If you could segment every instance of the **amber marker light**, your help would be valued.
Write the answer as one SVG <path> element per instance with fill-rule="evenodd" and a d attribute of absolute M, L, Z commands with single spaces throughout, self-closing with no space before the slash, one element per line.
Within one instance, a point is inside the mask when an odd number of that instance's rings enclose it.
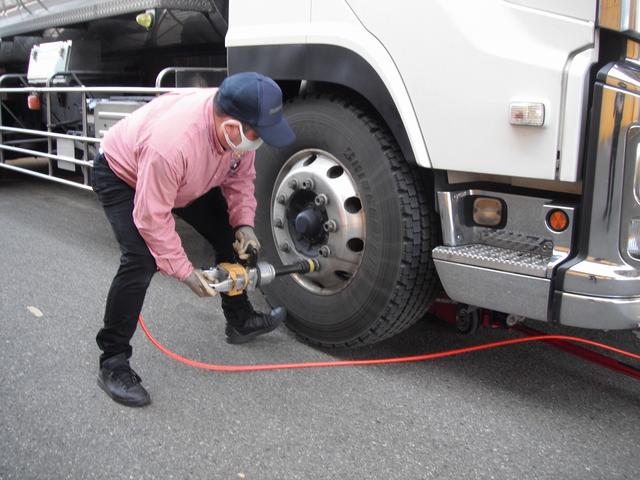
<path fill-rule="evenodd" d="M 473 221 L 479 225 L 489 227 L 498 227 L 502 221 L 503 210 L 501 201 L 496 198 L 482 197 L 474 198 L 473 207 Z"/>
<path fill-rule="evenodd" d="M 563 231 L 567 229 L 569 225 L 569 218 L 565 211 L 560 210 L 556 209 L 550 212 L 547 217 L 547 222 L 549 229 L 553 231 L 558 233 Z"/>

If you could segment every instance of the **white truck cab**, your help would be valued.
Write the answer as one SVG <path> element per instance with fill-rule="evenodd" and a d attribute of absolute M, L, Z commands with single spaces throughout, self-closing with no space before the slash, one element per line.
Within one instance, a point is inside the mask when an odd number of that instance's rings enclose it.
<path fill-rule="evenodd" d="M 71 162 L 80 180 L 58 176 L 57 180 L 85 187 L 92 152 L 111 119 L 116 119 L 169 88 L 216 85 L 215 74 L 257 70 L 280 83 L 286 98 L 285 113 L 298 138 L 288 149 L 260 148 L 256 163 L 257 226 L 267 261 L 287 263 L 309 256 L 320 257 L 321 272 L 281 280 L 264 289 L 269 301 L 288 307 L 288 326 L 307 341 L 326 346 L 356 346 L 386 339 L 419 320 L 442 291 L 462 309 L 485 308 L 524 318 L 588 328 L 640 329 L 640 191 L 638 168 L 640 69 L 640 28 L 636 20 L 637 0 L 469 0 L 449 1 L 281 0 L 90 2 L 48 1 L 46 10 L 34 6 L 28 23 L 23 15 L 7 11 L 0 21 L 1 44 L 31 41 L 34 47 L 55 40 L 97 45 L 94 55 L 65 71 L 53 71 L 45 86 L 35 84 L 19 73 L 0 78 L 3 105 L 13 112 L 0 116 L 0 167 L 23 171 L 13 156 L 43 154 L 49 165 L 48 177 L 55 177 L 64 161 Z M 40 117 L 17 107 L 12 98 L 28 93 L 42 96 L 46 107 Z M 31 142 L 44 129 L 46 145 L 25 147 L 9 135 L 27 135 Z M 6 67 L 30 63 L 11 56 Z M 90 59 L 101 58 L 100 65 L 86 68 Z M 66 87 L 53 83 L 63 77 Z"/>

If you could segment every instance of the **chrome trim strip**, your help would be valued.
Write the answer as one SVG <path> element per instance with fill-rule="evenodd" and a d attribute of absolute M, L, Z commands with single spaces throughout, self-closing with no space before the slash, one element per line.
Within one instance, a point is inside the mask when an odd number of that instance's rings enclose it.
<path fill-rule="evenodd" d="M 547 313 L 550 288 L 550 280 L 536 277 L 495 270 L 491 269 L 434 259 L 435 266 L 442 284 L 448 296 L 455 301 L 502 312 L 522 315 L 528 318 L 540 320 L 547 320 Z"/>
<path fill-rule="evenodd" d="M 586 328 L 603 329 L 635 329 L 640 327 L 640 297 L 611 298 L 561 293 L 561 307 L 560 316 L 564 325 Z"/>
<path fill-rule="evenodd" d="M 639 193 L 640 185 L 639 183 L 640 179 L 640 145 L 636 148 L 635 157 L 635 164 L 633 168 L 633 187 L 634 197 L 637 204 L 640 205 L 640 197 Z"/>
<path fill-rule="evenodd" d="M 630 69 L 627 65 L 618 63 L 613 65 L 607 74 L 606 83 L 609 86 L 619 90 L 623 93 L 633 93 L 640 92 L 640 71 Z M 624 125 L 628 125 L 631 123 L 629 118 Z M 605 132 L 610 134 L 612 132 Z"/>
<path fill-rule="evenodd" d="M 633 125 L 628 129 L 622 189 L 624 193 L 622 201 L 619 241 L 619 250 L 624 261 L 635 269 L 636 274 L 640 275 L 640 259 L 630 254 L 628 249 L 629 231 L 629 227 L 632 221 L 640 219 L 640 200 L 637 195 L 636 184 L 638 167 L 640 167 L 640 125 Z"/>
<path fill-rule="evenodd" d="M 626 55 L 626 61 L 631 63 L 637 66 L 640 66 L 640 44 L 632 39 L 627 40 Z"/>
<path fill-rule="evenodd" d="M 597 21 L 599 27 L 624 33 L 640 35 L 640 13 L 638 0 L 600 0 Z"/>

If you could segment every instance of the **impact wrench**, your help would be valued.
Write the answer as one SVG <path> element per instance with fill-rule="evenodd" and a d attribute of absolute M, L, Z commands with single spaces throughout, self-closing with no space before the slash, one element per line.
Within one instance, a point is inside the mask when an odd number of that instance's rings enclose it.
<path fill-rule="evenodd" d="M 640 361 L 640 355 L 586 339 L 563 335 L 535 335 L 524 338 L 511 339 L 440 352 L 402 357 L 359 360 L 270 364 L 238 365 L 211 364 L 192 360 L 175 353 L 164 346 L 152 336 L 141 315 L 138 321 L 146 336 L 162 353 L 179 362 L 192 367 L 219 372 L 240 372 L 311 368 L 386 364 L 416 362 L 460 355 L 461 354 L 512 345 L 537 341 L 560 341 L 584 344 L 619 354 Z M 203 270 L 203 274 L 210 281 L 210 285 L 216 292 L 231 295 L 238 295 L 245 291 L 251 291 L 272 282 L 277 276 L 296 274 L 309 274 L 319 271 L 320 264 L 317 258 L 303 259 L 293 264 L 276 267 L 266 262 L 257 262 L 257 252 L 251 251 L 248 260 L 238 263 L 222 263 L 213 268 Z M 640 374 L 637 369 L 629 368 L 627 374 L 640 380 Z"/>
<path fill-rule="evenodd" d="M 203 275 L 212 283 L 208 285 L 218 293 L 224 293 L 231 296 L 239 295 L 246 291 L 252 291 L 273 281 L 278 276 L 294 274 L 305 274 L 317 272 L 320 268 L 319 261 L 315 258 L 303 259 L 293 264 L 277 267 L 267 262 L 257 261 L 257 255 L 254 251 L 249 253 L 249 257 L 246 261 L 238 263 L 222 263 L 213 268 L 203 270 Z"/>

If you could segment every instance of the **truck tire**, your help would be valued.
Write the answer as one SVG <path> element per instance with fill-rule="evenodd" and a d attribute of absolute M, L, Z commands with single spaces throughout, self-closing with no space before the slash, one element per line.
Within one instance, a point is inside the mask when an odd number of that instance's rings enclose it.
<path fill-rule="evenodd" d="M 327 347 L 350 347 L 374 343 L 399 333 L 422 317 L 435 297 L 439 285 L 431 254 L 440 236 L 431 187 L 424 171 L 407 164 L 383 122 L 341 97 L 328 94 L 316 94 L 296 98 L 285 105 L 285 115 L 296 136 L 295 144 L 280 150 L 265 146 L 258 151 L 256 162 L 257 231 L 263 245 L 262 259 L 276 263 L 290 263 L 303 256 L 319 256 L 321 271 L 302 277 L 297 275 L 278 278 L 263 290 L 270 305 L 285 306 L 288 311 L 287 326 L 306 342 Z"/>

